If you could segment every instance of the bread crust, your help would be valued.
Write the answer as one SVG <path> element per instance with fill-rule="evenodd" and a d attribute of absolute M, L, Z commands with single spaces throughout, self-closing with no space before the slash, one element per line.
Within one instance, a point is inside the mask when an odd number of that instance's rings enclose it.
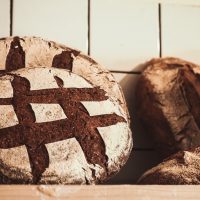
<path fill-rule="evenodd" d="M 149 170 L 142 175 L 138 181 L 138 184 L 148 184 L 175 185 L 185 185 L 200 184 L 200 149 L 199 147 L 195 149 L 190 151 L 181 151 L 169 157 L 162 162 L 162 163 L 155 167 Z"/>
<path fill-rule="evenodd" d="M 105 92 L 110 101 L 115 105 L 118 105 L 125 121 L 126 121 L 125 126 L 119 123 L 119 127 L 114 131 L 116 132 L 120 131 L 126 134 L 121 138 L 125 138 L 127 142 L 120 156 L 113 156 L 115 157 L 109 165 L 106 171 L 97 166 L 91 166 L 87 169 L 82 169 L 83 171 L 78 172 L 74 169 L 71 177 L 69 172 L 67 176 L 61 174 L 62 170 L 52 168 L 44 173 L 43 176 L 38 183 L 47 184 L 91 184 L 104 181 L 117 173 L 127 160 L 132 148 L 132 136 L 129 125 L 130 119 L 123 94 L 120 86 L 114 79 L 111 73 L 88 56 L 79 51 L 51 41 L 47 41 L 37 37 L 9 37 L 0 39 L 0 59 L 1 79 L 5 82 L 0 87 L 4 87 L 4 98 L 13 94 L 8 92 L 11 87 L 9 85 L 7 89 L 3 86 L 8 85 L 4 80 L 8 81 L 10 76 L 15 73 L 19 74 L 22 73 L 27 74 L 31 78 L 34 70 L 44 69 L 48 69 L 49 72 L 56 70 L 67 70 L 78 75 L 94 87 L 98 87 Z M 0 183 L 33 183 L 33 181 L 30 166 L 29 167 L 25 161 L 25 170 L 16 168 L 14 167 L 12 171 L 10 171 L 10 166 L 5 164 L 4 159 L 2 159 L 0 163 Z M 105 134 L 110 129 L 99 127 L 98 131 L 102 133 L 103 140 L 110 141 L 110 145 L 107 145 L 107 153 L 113 153 L 111 146 L 120 138 Z M 60 147 L 62 149 L 63 144 L 57 144 L 48 146 L 51 149 L 55 149 L 49 152 L 55 157 L 56 148 Z M 93 115 L 98 114 L 87 102 L 82 102 Z M 40 110 L 49 110 L 48 106 L 42 108 L 37 105 L 32 105 L 33 108 Z M 36 120 L 42 121 L 42 115 L 38 114 L 35 114 Z M 26 147 L 24 146 L 19 150 L 24 155 Z M 13 114 L 12 122 L 14 126 L 16 122 L 15 115 Z M 60 82 L 59 76 L 55 81 L 62 86 L 62 81 Z M 32 88 L 34 88 L 37 81 L 32 81 Z M 2 151 L 1 155 L 6 154 L 2 157 L 6 157 L 7 151 Z M 48 81 L 48 73 L 43 79 Z M 64 114 L 59 112 L 59 116 L 63 118 Z M 46 86 L 53 86 L 53 84 L 49 82 Z M 54 109 L 58 111 L 58 107 L 54 104 Z M 23 160 L 27 161 L 27 156 L 25 156 Z M 106 105 L 112 105 L 108 102 L 105 102 Z M 69 145 L 75 143 L 72 140 Z M 35 77 L 42 75 L 42 72 Z M 47 118 L 51 121 L 51 116 Z M 80 151 L 80 148 L 74 151 Z M 17 72 L 12 71 L 17 69 Z M 100 108 L 102 106 L 96 105 Z M 81 155 L 79 160 L 82 158 Z"/>
<path fill-rule="evenodd" d="M 200 146 L 200 75 L 200 67 L 192 63 L 176 58 L 171 58 L 154 59 L 148 62 L 146 68 L 143 72 L 137 86 L 136 93 L 136 101 L 137 115 L 144 130 L 154 138 L 156 144 L 156 148 L 166 157 L 180 150 L 186 150 Z"/>

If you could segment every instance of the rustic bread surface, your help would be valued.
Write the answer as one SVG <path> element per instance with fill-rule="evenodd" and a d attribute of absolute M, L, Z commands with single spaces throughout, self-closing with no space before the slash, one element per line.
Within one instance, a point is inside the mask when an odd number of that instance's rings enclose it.
<path fill-rule="evenodd" d="M 176 58 L 164 58 L 162 59 L 154 59 L 147 63 L 147 67 L 143 72 L 138 84 L 136 92 L 137 103 L 137 115 L 144 130 L 152 136 L 155 140 L 157 149 L 161 151 L 165 157 L 180 150 L 186 150 L 200 146 L 200 67 L 192 63 Z"/>
<path fill-rule="evenodd" d="M 189 151 L 181 151 L 171 156 L 165 160 L 160 164 L 144 173 L 140 179 L 138 181 L 139 184 L 170 184 L 174 185 L 181 184 L 200 184 L 200 149 L 198 146 L 195 150 Z"/>
<path fill-rule="evenodd" d="M 118 172 L 125 163 L 129 155 L 132 148 L 132 137 L 127 116 L 127 114 L 116 99 L 109 96 L 109 94 L 98 86 L 93 84 L 82 77 L 65 69 L 42 67 L 36 68 L 25 68 L 5 73 L 0 78 L 0 152 L 0 183 L 9 183 L 72 184 L 90 184 L 104 181 L 114 174 Z"/>

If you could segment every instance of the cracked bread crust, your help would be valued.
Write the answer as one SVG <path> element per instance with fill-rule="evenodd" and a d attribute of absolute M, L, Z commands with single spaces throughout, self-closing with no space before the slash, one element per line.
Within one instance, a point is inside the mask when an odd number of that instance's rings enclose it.
<path fill-rule="evenodd" d="M 147 67 L 143 72 L 138 84 L 136 91 L 137 105 L 137 115 L 144 130 L 152 136 L 155 140 L 157 148 L 162 152 L 164 157 L 168 156 L 180 150 L 186 150 L 200 146 L 200 74 L 200 67 L 192 63 L 176 58 L 164 58 L 162 59 L 154 59 L 147 63 Z"/>
<path fill-rule="evenodd" d="M 67 70 L 52 68 L 41 67 L 37 68 L 26 68 L 15 71 L 11 71 L 0 78 L 0 88 L 2 92 L 0 95 L 0 114 L 1 118 L 0 125 L 0 174 L 1 183 L 12 183 L 79 184 L 90 184 L 104 181 L 114 174 L 118 172 L 125 163 L 130 153 L 132 146 L 132 141 L 131 132 L 126 118 L 126 114 L 117 102 L 113 101 L 106 92 L 99 87 L 90 83 L 83 78 Z"/>

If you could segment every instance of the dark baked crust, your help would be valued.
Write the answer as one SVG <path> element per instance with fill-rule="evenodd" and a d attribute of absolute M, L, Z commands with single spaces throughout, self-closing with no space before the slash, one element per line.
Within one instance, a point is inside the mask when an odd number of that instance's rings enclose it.
<path fill-rule="evenodd" d="M 5 71 L 8 72 L 14 70 L 27 67 L 26 66 L 27 58 L 26 53 L 21 44 L 22 43 L 26 41 L 22 38 L 15 36 L 10 42 L 10 44 L 9 51 L 6 57 Z M 63 48 L 61 53 L 53 55 L 52 56 L 52 62 L 51 66 L 53 67 L 67 69 L 71 71 L 72 71 L 72 69 L 74 57 L 78 56 L 80 52 L 72 49 L 65 49 Z M 53 43 L 49 41 L 48 44 L 50 50 L 53 45 Z M 34 57 L 38 58 L 36 57 L 41 57 L 41 55 L 39 55 Z M 37 37 L 36 40 L 38 39 Z M 34 51 L 33 54 L 34 56 Z"/>
<path fill-rule="evenodd" d="M 187 150 L 196 147 L 200 145 L 200 85 L 199 66 L 198 66 L 186 61 L 174 58 L 165 58 L 163 59 L 155 59 L 149 62 L 140 79 L 136 91 L 137 115 L 144 130 L 152 136 L 155 140 L 157 149 L 161 151 L 165 157 L 180 150 Z"/>
<path fill-rule="evenodd" d="M 6 58 L 6 63 L 5 67 L 6 71 L 10 71 L 15 70 L 22 68 L 26 67 L 25 66 L 25 53 L 20 43 L 20 41 L 19 37 L 14 37 L 12 42 L 11 43 L 10 48 L 8 54 Z"/>
<path fill-rule="evenodd" d="M 110 97 L 113 101 L 121 106 L 124 118 L 119 118 L 128 122 L 129 124 L 129 117 L 126 106 L 120 86 L 116 82 L 110 73 L 91 58 L 83 54 L 79 51 L 51 41 L 46 41 L 40 38 L 34 37 L 9 37 L 0 39 L 0 68 L 2 72 L 2 75 L 15 69 L 41 67 L 50 67 L 66 69 L 75 73 L 83 77 L 98 89 L 97 90 L 106 92 L 106 98 Z M 93 181 L 89 177 L 89 181 L 85 175 L 85 180 L 75 179 L 76 177 L 70 182 L 66 180 L 56 179 L 48 172 L 42 179 L 40 183 L 69 183 L 71 184 L 76 183 L 89 183 L 100 182 L 106 179 L 112 175 L 118 172 L 122 165 L 124 165 L 130 153 L 132 145 L 132 140 L 129 129 L 127 129 L 129 133 L 128 143 L 120 157 L 120 163 L 113 164 L 108 167 L 106 163 L 108 158 L 104 155 L 105 147 L 102 141 L 100 143 L 102 144 L 98 154 L 94 149 L 83 152 L 88 155 L 86 155 L 88 163 L 97 164 L 105 169 L 106 173 L 102 173 L 100 178 L 99 173 L 96 166 L 94 171 L 92 166 L 90 170 L 93 170 Z M 46 155 L 46 151 L 44 147 L 40 146 L 40 149 L 37 148 L 39 156 L 40 153 L 45 159 L 32 158 L 31 149 L 29 152 L 29 157 L 32 164 L 32 171 L 34 171 L 36 166 L 31 160 L 35 160 L 43 166 L 39 170 L 34 172 L 34 182 L 37 183 L 44 168 L 48 167 L 49 159 Z M 25 106 L 23 109 L 24 112 L 29 113 L 29 118 L 25 118 L 19 123 L 23 123 L 23 120 L 33 123 L 35 121 L 35 117 L 32 113 L 31 107 L 26 106 L 26 102 L 21 103 L 20 108 L 18 108 L 14 105 L 17 115 L 20 115 L 21 107 Z M 13 100 L 8 98 L 9 99 L 0 99 L 0 103 L 9 105 L 13 104 Z M 111 124 L 118 118 L 116 118 L 115 114 L 112 114 L 113 119 L 109 120 L 105 115 L 106 123 Z M 23 86 L 23 81 L 19 81 L 20 86 L 18 98 L 18 102 L 23 92 L 21 90 Z M 62 88 L 62 80 L 55 76 L 55 79 L 59 87 Z M 25 180 L 23 174 L 19 176 L 22 181 L 32 183 L 32 181 Z M 85 143 L 87 149 L 91 146 L 89 142 Z M 96 137 L 92 137 L 95 141 L 103 140 Z M 41 101 L 43 93 L 42 95 L 37 94 L 38 97 Z M 82 105 L 81 110 L 88 114 Z M 16 82 L 12 88 L 18 87 Z M 82 138 L 78 138 L 85 141 L 87 137 Z M 77 124 L 81 122 L 81 120 L 77 120 Z M 10 166 L 4 166 L 7 170 Z M 84 141 L 81 147 L 84 148 Z M 81 125 L 81 130 L 85 129 Z M 9 173 L 5 174 L 10 177 Z M 93 90 L 93 98 L 95 92 Z M 102 124 L 104 120 L 100 120 Z M 94 132 L 98 132 L 95 128 Z M 26 147 L 27 149 L 32 145 Z M 2 180 L 9 180 L 5 178 Z M 91 125 L 94 126 L 95 122 Z M 49 127 L 50 130 L 53 127 Z M 37 137 L 38 140 L 41 137 Z M 93 154 L 97 155 L 99 156 L 94 156 Z M 54 95 L 53 91 L 52 95 Z M 59 96 L 65 95 L 63 94 Z M 102 156 L 98 155 L 102 154 Z"/>
<path fill-rule="evenodd" d="M 111 176 L 111 174 L 116 173 L 128 158 L 132 143 L 128 126 L 123 114 L 118 109 L 118 105 L 110 103 L 112 100 L 108 97 L 105 91 L 88 83 L 85 79 L 66 70 L 60 69 L 39 68 L 25 69 L 10 72 L 0 78 L 0 85 L 4 82 L 10 85 L 10 97 L 5 97 L 3 91 L 0 100 L 0 106 L 11 106 L 14 111 L 7 114 L 12 118 L 3 118 L 5 126 L 1 124 L 0 133 L 0 171 L 5 176 L 2 176 L 2 182 L 16 180 L 13 182 L 36 183 L 68 183 L 66 173 L 70 178 L 70 175 L 75 179 L 69 183 L 89 183 L 100 182 Z M 14 148 L 24 146 L 25 151 L 20 155 L 27 155 L 28 159 L 23 162 L 23 165 L 15 165 L 15 158 L 10 163 L 9 158 L 12 158 L 12 154 L 3 151 L 11 148 L 14 153 L 19 151 Z M 60 110 L 54 111 L 54 117 L 48 122 L 48 112 L 33 107 L 33 103 L 39 105 L 45 110 L 45 105 L 59 105 L 64 114 L 64 118 L 60 118 Z M 82 153 L 84 158 L 77 163 L 73 152 L 68 145 L 64 146 L 57 150 L 50 150 L 57 148 L 56 142 L 67 141 L 73 138 L 78 142 L 71 145 L 75 152 Z M 77 169 L 76 165 L 69 166 L 70 169 L 59 167 L 59 162 L 64 163 L 68 162 L 68 156 L 78 165 L 79 173 L 82 174 L 89 169 L 89 174 L 82 176 L 75 176 L 76 170 L 73 175 L 73 168 Z M 95 103 L 101 103 L 110 102 L 109 105 L 114 107 L 113 111 L 104 106 L 97 108 L 99 113 L 95 114 L 91 114 L 90 108 L 87 108 L 86 101 L 88 105 Z M 101 134 L 100 128 L 112 126 L 117 126 L 114 128 L 120 128 L 119 122 L 125 126 L 122 132 L 111 129 L 105 132 L 106 138 Z M 117 140 L 117 144 L 121 151 L 116 151 L 107 154 L 115 141 L 108 135 L 114 135 Z M 13 125 L 10 121 L 15 114 L 17 122 Z M 60 159 L 53 161 L 51 151 Z M 36 116 L 45 113 L 41 122 Z M 31 174 L 31 178 L 25 174 L 27 171 L 23 169 L 28 169 L 29 174 Z M 106 144 L 109 140 L 112 140 L 110 147 Z M 122 133 L 124 140 L 118 141 Z M 52 144 L 49 151 L 46 145 Z M 102 171 L 98 173 L 98 165 Z M 117 159 L 121 163 L 114 163 Z M 74 80 L 72 86 L 69 84 Z M 79 150 L 76 146 L 80 146 Z M 3 111 L 1 110 L 1 117 Z M 121 147 L 122 143 L 123 149 Z"/>
<path fill-rule="evenodd" d="M 166 159 L 160 164 L 144 173 L 142 176 L 138 181 L 139 184 L 153 184 L 174 185 L 195 184 L 200 184 L 200 148 L 196 148 L 195 150 L 187 151 L 181 151 L 172 156 L 171 156 Z"/>
<path fill-rule="evenodd" d="M 25 144 L 27 149 L 32 170 L 33 178 L 33 183 L 37 183 L 41 178 L 42 174 L 49 165 L 49 156 L 45 144 L 54 142 L 74 137 L 78 140 L 82 147 L 88 162 L 94 164 L 98 164 L 106 169 L 107 165 L 107 157 L 105 153 L 105 146 L 103 141 L 96 128 L 97 127 L 112 125 L 118 122 L 124 122 L 123 118 L 115 114 L 100 116 L 90 117 L 89 114 L 80 101 L 89 101 L 93 100 L 100 101 L 108 99 L 105 95 L 104 91 L 98 88 L 81 89 L 75 88 L 71 89 L 67 88 L 68 89 L 63 88 L 62 80 L 56 77 L 57 82 L 60 88 L 58 89 L 49 89 L 37 91 L 38 90 L 31 91 L 29 81 L 25 78 L 15 75 L 12 82 L 13 92 L 13 98 L 9 99 L 0 99 L 1 103 L 8 105 L 12 103 L 16 114 L 19 121 L 18 125 L 2 129 L 0 129 L 1 134 L 0 141 L 0 148 L 10 148 L 19 146 Z M 29 103 L 45 103 L 47 102 L 60 104 L 64 111 L 67 117 L 67 119 L 51 122 L 35 123 L 36 121 L 35 115 Z"/>

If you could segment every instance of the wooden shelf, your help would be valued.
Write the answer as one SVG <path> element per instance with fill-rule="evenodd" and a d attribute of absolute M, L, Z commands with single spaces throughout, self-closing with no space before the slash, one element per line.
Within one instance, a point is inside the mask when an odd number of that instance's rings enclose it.
<path fill-rule="evenodd" d="M 39 186 L 19 185 L 2 185 L 0 188 L 0 200 L 11 200 L 15 199 L 24 200 L 49 200 L 53 199 L 60 200 L 68 199 L 73 200 L 86 200 L 90 199 L 95 200 L 141 200 L 181 200 L 190 199 L 188 200 L 200 199 L 200 186 L 153 186 L 123 185 L 105 185 L 91 186 L 79 185 L 53 186 L 43 185 Z"/>

